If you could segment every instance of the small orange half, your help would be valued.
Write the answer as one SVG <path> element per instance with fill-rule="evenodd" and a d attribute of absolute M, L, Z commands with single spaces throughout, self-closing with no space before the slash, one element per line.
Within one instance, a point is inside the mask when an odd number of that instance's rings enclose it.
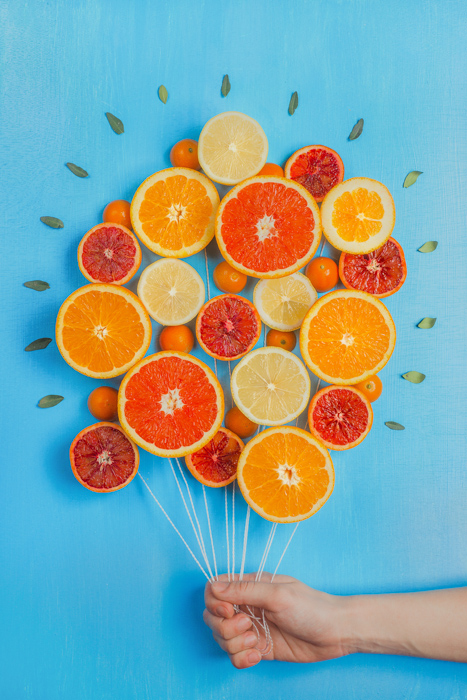
<path fill-rule="evenodd" d="M 309 518 L 323 506 L 331 494 L 334 486 L 334 470 L 331 458 L 326 448 L 308 432 L 296 427 L 283 426 L 266 430 L 260 433 L 247 444 L 240 456 L 237 472 L 237 480 L 243 496 L 253 510 L 266 520 L 283 523 L 296 522 Z"/>
<path fill-rule="evenodd" d="M 164 257 L 181 258 L 193 255 L 207 246 L 214 236 L 214 222 L 219 203 L 219 196 L 214 184 L 203 174 L 190 168 L 171 168 L 157 172 L 146 179 L 137 190 L 133 198 L 130 211 L 133 230 L 140 240 L 153 252 Z"/>
<path fill-rule="evenodd" d="M 56 339 L 59 350 L 66 362 L 77 371 L 88 376 L 99 378 L 109 378 L 121 375 L 143 357 L 149 347 L 152 331 L 149 315 L 138 297 L 125 287 L 109 284 L 90 284 L 78 289 L 67 298 L 60 308 L 56 323 Z"/>

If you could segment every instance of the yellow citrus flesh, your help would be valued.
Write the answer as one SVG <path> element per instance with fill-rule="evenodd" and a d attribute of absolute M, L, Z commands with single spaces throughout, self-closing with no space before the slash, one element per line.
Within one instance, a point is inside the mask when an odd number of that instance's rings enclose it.
<path fill-rule="evenodd" d="M 254 291 L 254 303 L 263 322 L 271 328 L 281 331 L 291 331 L 296 330 L 300 327 L 307 312 L 316 301 L 318 297 L 317 293 L 310 281 L 304 274 L 298 272 L 284 278 L 262 280 L 256 284 Z"/>
<path fill-rule="evenodd" d="M 265 430 L 251 440 L 240 455 L 237 472 L 237 482 L 246 501 L 260 516 L 268 520 L 281 523 L 296 522 L 309 518 L 320 509 L 331 495 L 334 485 L 334 469 L 329 453 L 323 445 L 306 431 L 298 428 L 286 426 Z"/>
<path fill-rule="evenodd" d="M 102 378 L 114 377 L 124 373 L 143 357 L 149 346 L 152 332 L 150 319 L 143 305 L 136 295 L 126 288 L 109 284 L 91 284 L 78 289 L 65 300 L 59 311 L 56 324 L 56 339 L 59 350 L 66 362 L 77 371 L 88 376 Z"/>
<path fill-rule="evenodd" d="M 215 374 L 202 362 L 193 356 L 182 352 L 166 351 L 146 357 L 136 365 L 125 375 L 119 388 L 118 409 L 120 423 L 129 437 L 144 449 L 159 456 L 178 457 L 194 453 L 208 443 L 220 428 L 223 419 L 224 401 L 222 388 Z"/>
<path fill-rule="evenodd" d="M 367 178 L 352 178 L 337 185 L 327 194 L 322 203 L 321 210 L 321 215 L 324 234 L 330 243 L 339 250 L 354 254 L 364 254 L 372 251 L 383 245 L 390 236 L 395 225 L 395 208 L 393 199 L 388 189 L 380 182 Z"/>
<path fill-rule="evenodd" d="M 165 258 L 158 260 L 147 267 L 140 276 L 137 289 L 138 295 L 152 318 L 164 326 L 182 325 L 190 321 L 197 315 L 205 300 L 205 288 L 203 280 L 192 266 L 178 259 Z"/>
<path fill-rule="evenodd" d="M 257 121 L 240 112 L 224 112 L 210 119 L 203 128 L 198 141 L 198 157 L 202 168 L 208 177 L 220 184 L 232 185 L 257 174 L 265 164 L 268 152 L 268 143 L 265 133 Z"/>
<path fill-rule="evenodd" d="M 253 422 L 265 425 L 281 425 L 292 421 L 302 413 L 308 402 L 310 394 L 310 379 L 305 367 L 300 359 L 292 353 L 281 348 L 269 346 L 252 351 L 237 364 L 232 373 L 231 384 L 232 396 L 239 409 Z"/>
<path fill-rule="evenodd" d="M 322 296 L 312 307 L 306 316 L 300 331 L 300 348 L 303 359 L 312 372 L 328 383 L 340 385 L 353 385 L 380 371 L 388 361 L 394 349 L 396 340 L 396 329 L 391 315 L 382 302 L 365 292 L 345 290 L 338 290 Z"/>
<path fill-rule="evenodd" d="M 219 202 L 219 196 L 215 187 L 205 175 L 189 168 L 171 168 L 154 173 L 140 185 L 133 198 L 130 211 L 133 230 L 140 240 L 151 250 L 161 256 L 179 258 L 189 256 L 203 249 L 213 239 L 215 218 Z"/>

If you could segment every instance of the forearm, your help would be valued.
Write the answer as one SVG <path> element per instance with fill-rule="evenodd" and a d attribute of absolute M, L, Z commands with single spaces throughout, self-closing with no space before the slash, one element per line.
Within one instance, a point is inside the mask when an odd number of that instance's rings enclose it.
<path fill-rule="evenodd" d="M 407 655 L 463 662 L 467 662 L 467 587 L 415 593 L 348 596 L 343 606 L 343 643 L 350 652 L 359 652 Z"/>

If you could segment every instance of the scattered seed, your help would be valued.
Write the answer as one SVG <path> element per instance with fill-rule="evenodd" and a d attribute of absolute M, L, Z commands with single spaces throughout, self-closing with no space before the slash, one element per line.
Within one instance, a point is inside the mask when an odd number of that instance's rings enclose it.
<path fill-rule="evenodd" d="M 34 351 L 44 349 L 49 345 L 52 340 L 51 338 L 41 338 L 31 342 L 26 348 L 25 346 L 25 351 Z"/>
<path fill-rule="evenodd" d="M 161 85 L 158 90 L 158 94 L 159 98 L 164 104 L 167 102 L 168 96 L 168 92 L 165 86 Z"/>
<path fill-rule="evenodd" d="M 298 93 L 295 91 L 292 95 L 289 104 L 288 111 L 289 115 L 293 115 L 298 106 Z"/>
<path fill-rule="evenodd" d="M 424 317 L 417 325 L 417 327 L 423 329 L 431 329 L 435 324 L 437 319 L 436 318 Z"/>
<path fill-rule="evenodd" d="M 407 188 L 413 185 L 417 180 L 420 175 L 423 174 L 422 171 L 410 171 L 412 172 L 408 173 L 404 181 L 403 186 L 405 188 Z"/>
<path fill-rule="evenodd" d="M 64 227 L 64 223 L 59 219 L 55 217 L 48 216 L 39 217 L 41 221 L 48 226 L 56 229 Z"/>
<path fill-rule="evenodd" d="M 111 127 L 114 132 L 119 135 L 123 133 L 124 133 L 124 126 L 121 120 L 109 112 L 106 112 L 105 115 L 106 116 Z"/>
<path fill-rule="evenodd" d="M 424 253 L 428 253 L 432 252 L 436 249 L 438 245 L 438 241 L 429 241 L 422 245 L 418 250 L 420 252 Z"/>
<path fill-rule="evenodd" d="M 230 80 L 229 82 L 229 77 L 226 73 L 223 78 L 221 89 L 221 94 L 222 92 L 223 97 L 226 97 L 230 91 L 231 87 Z"/>
<path fill-rule="evenodd" d="M 78 177 L 83 178 L 88 177 L 88 172 L 82 168 L 81 167 L 67 161 L 66 165 L 72 173 Z"/>
<path fill-rule="evenodd" d="M 362 118 L 357 121 L 357 122 L 354 126 L 349 135 L 348 139 L 350 140 L 354 140 L 358 138 L 362 133 L 364 124 L 364 119 Z"/>
<path fill-rule="evenodd" d="M 391 421 L 387 421 L 386 423 L 385 421 L 385 425 L 392 430 L 405 430 L 405 427 L 399 423 Z"/>
<path fill-rule="evenodd" d="M 422 373 L 415 371 L 411 371 L 402 375 L 403 378 L 412 383 L 416 383 L 417 384 L 423 382 L 427 376 Z"/>
<path fill-rule="evenodd" d="M 38 404 L 39 408 L 47 408 L 52 407 L 58 404 L 65 399 L 64 397 L 59 395 L 48 395 L 42 398 L 41 398 Z"/>
<path fill-rule="evenodd" d="M 39 280 L 35 280 L 31 281 L 24 282 L 24 286 L 32 289 L 36 291 L 42 291 L 46 290 L 50 288 L 50 285 L 46 282 Z"/>

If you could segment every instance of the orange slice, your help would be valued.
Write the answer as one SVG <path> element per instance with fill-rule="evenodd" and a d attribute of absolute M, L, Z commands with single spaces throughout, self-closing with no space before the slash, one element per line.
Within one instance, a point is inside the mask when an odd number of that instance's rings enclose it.
<path fill-rule="evenodd" d="M 224 409 L 224 400 L 221 385 L 212 371 L 202 362 L 193 356 L 180 352 L 165 351 L 146 357 L 126 374 L 119 389 L 118 408 L 120 423 L 130 438 L 139 445 L 153 454 L 169 457 L 180 457 L 197 451 L 209 442 L 221 426 Z"/>
<path fill-rule="evenodd" d="M 388 189 L 381 182 L 368 178 L 352 178 L 333 187 L 324 198 L 321 208 L 321 215 L 324 234 L 330 243 L 339 250 L 355 254 L 363 254 L 368 253 L 380 247 L 390 236 L 395 224 L 395 208 L 393 199 Z"/>
<path fill-rule="evenodd" d="M 59 350 L 66 362 L 77 371 L 90 377 L 107 378 L 121 375 L 143 357 L 149 347 L 152 331 L 149 315 L 136 295 L 126 288 L 109 284 L 89 284 L 75 291 L 67 298 L 60 308 L 56 324 L 56 339 Z"/>
<path fill-rule="evenodd" d="M 204 174 L 188 168 L 171 168 L 154 173 L 142 183 L 135 193 L 131 205 L 131 217 L 133 230 L 141 241 L 151 250 L 160 256 L 179 258 L 190 256 L 206 247 L 214 235 L 214 223 L 219 201 L 219 195 L 214 185 Z"/>
<path fill-rule="evenodd" d="M 216 217 L 216 237 L 222 255 L 229 264 L 239 271 L 257 278 L 278 278 L 287 276 L 299 270 L 306 265 L 313 256 L 319 245 L 321 234 L 320 212 L 314 199 L 308 191 L 301 185 L 285 178 L 256 176 L 244 181 L 235 187 L 223 198 Z"/>
<path fill-rule="evenodd" d="M 346 450 L 354 447 L 361 443 L 370 431 L 373 420 L 373 412 L 370 402 L 363 393 L 354 387 L 328 386 L 317 392 L 310 403 L 308 411 L 308 419 L 310 430 L 328 449 L 337 450 Z"/>
<path fill-rule="evenodd" d="M 237 472 L 237 481 L 244 497 L 253 510 L 266 520 L 283 523 L 300 521 L 310 517 L 320 509 L 331 495 L 334 485 L 334 468 L 328 452 L 322 444 L 307 432 L 299 428 L 285 426 L 265 430 L 251 440 L 246 446 L 240 456 Z"/>
<path fill-rule="evenodd" d="M 201 483 L 209 487 L 218 488 L 232 483 L 236 478 L 238 461 L 244 446 L 243 441 L 233 432 L 222 426 L 214 437 L 201 449 L 185 458 L 186 466 L 194 477 Z"/>
<path fill-rule="evenodd" d="M 322 296 L 311 308 L 305 318 L 300 331 L 300 347 L 303 359 L 312 372 L 328 383 L 342 385 L 352 385 L 364 380 L 376 373 L 387 363 L 394 349 L 396 340 L 396 330 L 392 317 L 382 302 L 365 292 L 345 290 L 338 290 Z"/>

